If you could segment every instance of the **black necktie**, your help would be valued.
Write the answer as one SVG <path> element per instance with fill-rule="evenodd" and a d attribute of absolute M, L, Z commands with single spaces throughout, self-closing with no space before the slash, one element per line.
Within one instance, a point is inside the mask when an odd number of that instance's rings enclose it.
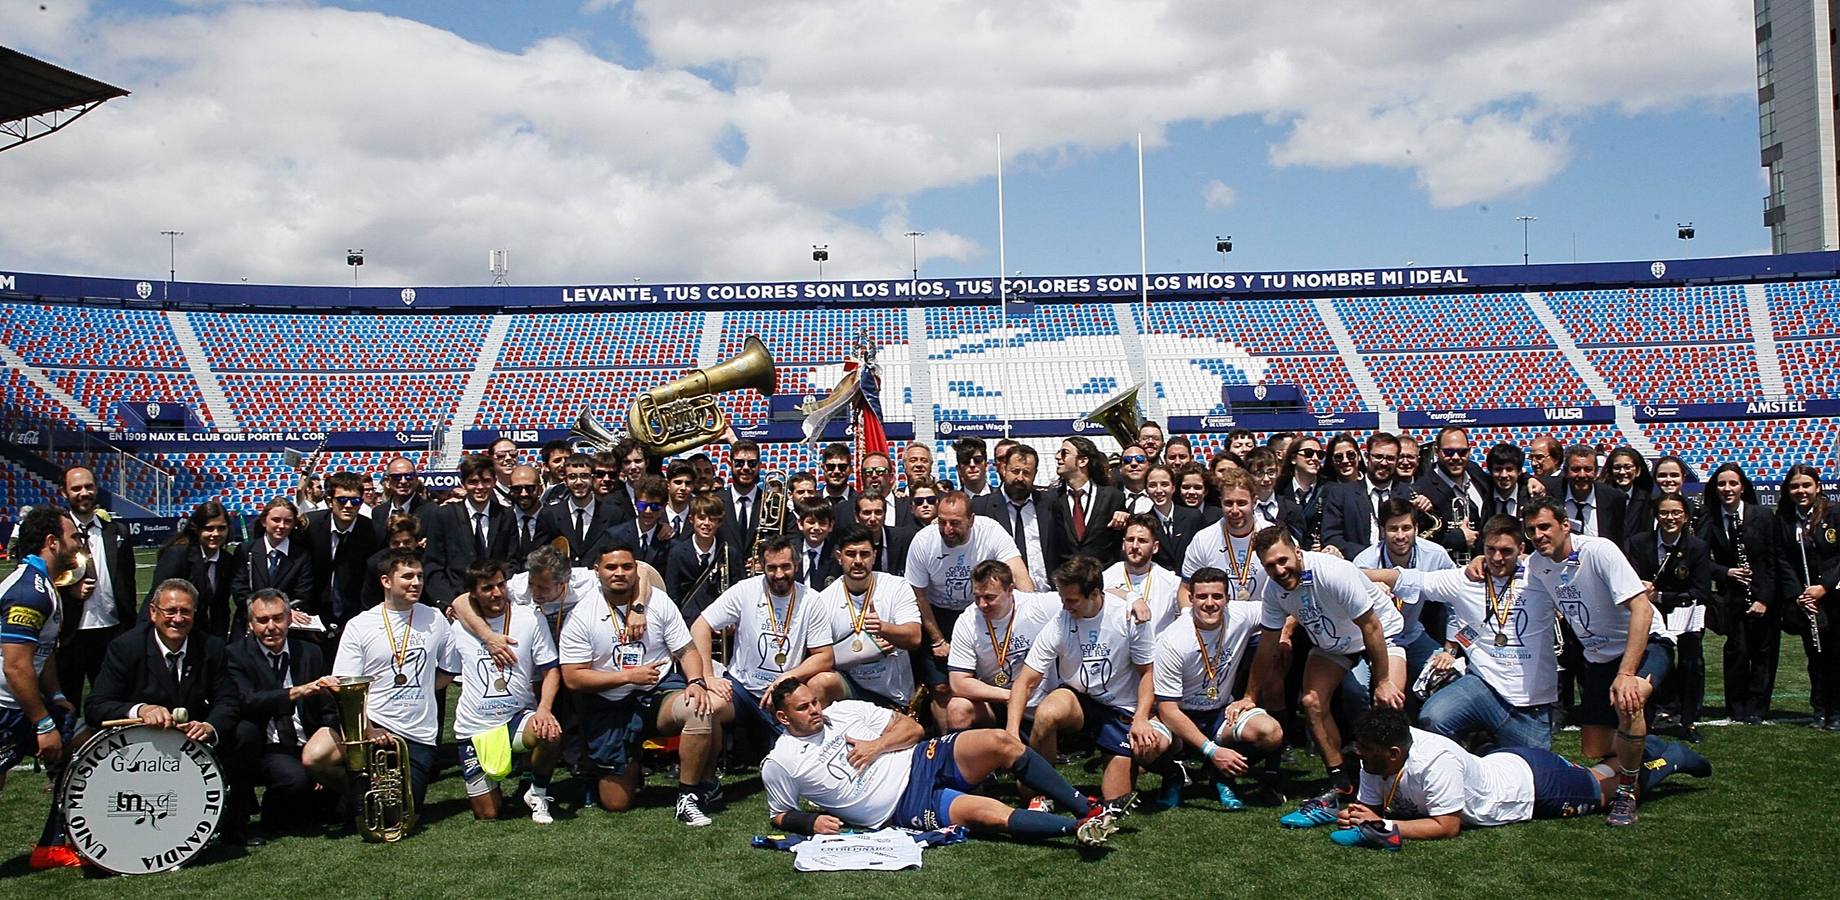
<path fill-rule="evenodd" d="M 166 653 L 166 664 L 175 681 L 179 680 L 180 674 L 180 662 L 184 654 L 179 651 L 171 651 Z"/>
<path fill-rule="evenodd" d="M 268 579 L 271 587 L 278 578 L 278 574 L 282 557 L 281 552 L 277 549 L 273 549 L 269 552 Z"/>
<path fill-rule="evenodd" d="M 536 539 L 537 516 L 521 515 L 518 518 L 518 530 L 524 534 L 524 546 L 529 547 Z"/>
<path fill-rule="evenodd" d="M 750 509 L 749 507 L 750 499 L 748 495 L 742 495 L 737 498 L 740 505 L 740 522 L 741 530 L 744 534 L 752 530 L 753 525 L 750 515 Z"/>
<path fill-rule="evenodd" d="M 585 510 L 578 508 L 575 512 L 575 526 L 576 548 L 577 555 L 585 549 L 586 539 L 586 517 Z"/>
<path fill-rule="evenodd" d="M 700 554 L 700 561 L 699 565 L 701 570 L 707 571 L 711 564 L 712 552 L 704 552 Z"/>
<path fill-rule="evenodd" d="M 476 512 L 473 516 L 475 525 L 476 551 L 476 558 L 483 559 L 487 554 L 487 522 L 488 518 L 486 512 Z"/>
<path fill-rule="evenodd" d="M 277 717 L 275 721 L 278 743 L 291 747 L 298 745 L 299 741 L 293 722 L 292 710 L 287 714 Z M 270 662 L 279 686 L 286 687 L 289 665 L 289 654 L 284 650 L 281 654 L 269 654 Z"/>
<path fill-rule="evenodd" d="M 649 548 L 650 540 L 650 536 L 646 534 L 641 534 L 639 544 L 639 549 L 641 553 L 645 553 Z"/>
<path fill-rule="evenodd" d="M 815 588 L 816 586 L 816 575 L 818 567 L 818 560 L 819 554 L 817 550 L 808 550 L 809 565 L 807 575 L 807 584 Z"/>
<path fill-rule="evenodd" d="M 1030 558 L 1027 546 L 1025 523 L 1023 512 L 1023 505 L 1012 504 L 1014 517 L 1014 524 L 1013 529 L 1015 541 L 1017 545 L 1022 563 L 1025 568 L 1029 565 Z"/>
<path fill-rule="evenodd" d="M 205 572 L 206 592 L 210 597 L 214 597 L 216 592 L 216 581 L 215 568 L 217 563 L 215 559 L 205 561 Z"/>

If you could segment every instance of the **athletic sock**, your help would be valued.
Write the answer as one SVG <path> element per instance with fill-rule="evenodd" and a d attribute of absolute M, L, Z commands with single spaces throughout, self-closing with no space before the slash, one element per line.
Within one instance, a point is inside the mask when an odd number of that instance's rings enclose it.
<path fill-rule="evenodd" d="M 1644 743 L 1644 761 L 1641 771 L 1641 789 L 1644 794 L 1678 771 L 1696 777 L 1708 777 L 1711 773 L 1711 765 L 1704 757 L 1686 745 L 1649 736 Z"/>
<path fill-rule="evenodd" d="M 1090 804 L 1085 796 L 1079 793 L 1048 761 L 1032 748 L 1025 748 L 1022 756 L 1008 768 L 1021 784 L 1055 802 L 1058 807 L 1068 810 L 1078 816 L 1083 816 L 1090 810 Z"/>
<path fill-rule="evenodd" d="M 1327 767 L 1331 782 L 1332 789 L 1338 793 L 1351 796 L 1354 792 L 1353 764 L 1345 761 L 1339 765 Z"/>
<path fill-rule="evenodd" d="M 533 772 L 531 780 L 531 791 L 539 796 L 546 796 L 553 777 L 553 772 L 547 773 L 539 773 Z"/>
<path fill-rule="evenodd" d="M 1078 820 L 1048 813 L 1022 809 L 1012 810 L 1007 820 L 1006 831 L 1013 836 L 1026 839 L 1051 838 L 1073 834 L 1078 824 Z"/>

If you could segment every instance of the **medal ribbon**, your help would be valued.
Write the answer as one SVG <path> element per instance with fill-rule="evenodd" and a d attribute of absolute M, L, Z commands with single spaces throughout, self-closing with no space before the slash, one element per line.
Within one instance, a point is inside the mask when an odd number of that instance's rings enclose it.
<path fill-rule="evenodd" d="M 403 674 L 402 670 L 411 635 L 415 610 L 412 606 L 406 613 L 402 639 L 399 646 L 395 632 L 390 622 L 387 609 L 382 611 L 382 623 L 391 646 L 393 667 L 398 675 Z"/>
<path fill-rule="evenodd" d="M 1232 535 L 1228 534 L 1225 548 L 1229 572 L 1234 580 L 1243 588 L 1248 588 L 1251 575 L 1250 569 L 1251 549 L 1251 542 L 1248 538 L 1245 556 L 1242 560 L 1233 547 Z"/>
<path fill-rule="evenodd" d="M 785 613 L 785 629 L 781 630 L 773 602 L 773 598 L 770 593 L 766 597 L 767 603 L 768 631 L 779 638 L 782 646 L 789 647 L 790 628 L 795 612 L 798 596 L 798 589 L 796 585 L 788 597 L 788 602 Z"/>
<path fill-rule="evenodd" d="M 1001 642 L 998 641 L 993 622 L 986 618 L 986 628 L 990 638 L 998 672 L 1006 674 L 1008 667 L 1009 643 L 1017 611 L 1013 609 L 1006 623 L 1005 630 Z"/>
<path fill-rule="evenodd" d="M 1514 599 L 1512 589 L 1513 575 L 1509 578 L 1498 596 L 1495 587 L 1495 580 L 1491 575 L 1484 579 L 1486 593 L 1491 617 L 1495 620 L 1497 633 L 1503 635 L 1508 633 L 1514 605 Z"/>
<path fill-rule="evenodd" d="M 1217 677 L 1214 659 L 1211 655 L 1200 626 L 1197 622 L 1194 627 L 1196 639 L 1207 680 L 1207 687 L 1213 688 Z M 1224 620 L 1221 629 L 1224 637 Z"/>

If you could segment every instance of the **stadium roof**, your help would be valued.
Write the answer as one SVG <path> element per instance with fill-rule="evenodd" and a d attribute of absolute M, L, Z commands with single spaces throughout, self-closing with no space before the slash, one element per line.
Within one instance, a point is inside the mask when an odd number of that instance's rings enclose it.
<path fill-rule="evenodd" d="M 107 100 L 128 95 L 128 91 L 37 59 L 6 47 L 0 47 L 0 152 L 55 132 Z"/>

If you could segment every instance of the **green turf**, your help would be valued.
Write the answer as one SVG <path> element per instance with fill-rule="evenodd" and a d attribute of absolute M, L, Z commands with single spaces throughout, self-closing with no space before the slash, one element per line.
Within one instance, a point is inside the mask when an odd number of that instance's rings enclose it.
<path fill-rule="evenodd" d="M 1260 895 L 1430 897 L 1452 892 L 1605 898 L 1639 891 L 1648 896 L 1817 896 L 1840 881 L 1840 827 L 1823 811 L 1836 786 L 1840 738 L 1792 724 L 1759 727 L 1707 727 L 1701 748 L 1718 770 L 1711 780 L 1676 779 L 1645 803 L 1636 828 L 1612 831 L 1598 817 L 1470 831 L 1450 842 L 1410 843 L 1397 855 L 1332 846 L 1323 830 L 1290 833 L 1277 828 L 1275 807 L 1224 814 L 1203 789 L 1194 789 L 1178 811 L 1129 817 L 1107 851 L 1087 856 L 1063 841 L 1031 847 L 984 840 L 928 852 L 921 872 L 801 874 L 792 872 L 790 854 L 751 849 L 746 838 L 765 829 L 763 795 L 752 778 L 731 782 L 729 803 L 709 829 L 685 829 L 672 821 L 669 785 L 654 777 L 644 809 L 619 816 L 579 807 L 580 785 L 559 781 L 557 823 L 541 828 L 523 820 L 472 822 L 459 780 L 451 768 L 430 788 L 427 827 L 398 846 L 365 845 L 356 837 L 287 836 L 254 851 L 212 850 L 180 872 L 134 879 L 101 879 L 74 871 L 28 873 L 25 858 L 46 808 L 45 780 L 27 765 L 15 770 L 0 795 L 0 882 L 8 896 L 30 897 L 204 894 L 255 897 L 536 895 L 591 892 L 625 896 L 765 896 L 795 892 L 859 896 L 967 895 L 1019 897 Z M 1806 714 L 1806 684 L 1799 644 L 1784 642 L 1778 715 Z M 1066 770 L 1076 784 L 1093 787 L 1096 777 L 1077 765 Z M 1716 689 L 1719 639 L 1712 635 L 1707 652 Z M 1564 733 L 1555 749 L 1576 752 L 1576 733 Z M 1314 774 L 1298 764 L 1296 791 Z"/>

